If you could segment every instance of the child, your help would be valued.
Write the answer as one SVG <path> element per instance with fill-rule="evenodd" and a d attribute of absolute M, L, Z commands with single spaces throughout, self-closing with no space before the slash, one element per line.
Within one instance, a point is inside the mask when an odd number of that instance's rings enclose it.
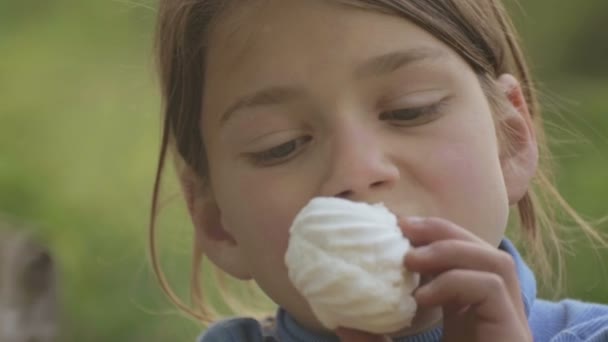
<path fill-rule="evenodd" d="M 164 132 L 152 211 L 151 242 L 153 263 L 163 287 L 180 307 L 206 323 L 214 319 L 196 289 L 194 299 L 203 305 L 198 312 L 179 302 L 170 290 L 156 259 L 154 221 L 160 179 L 168 147 L 174 147 L 182 187 L 195 230 L 194 271 L 198 271 L 203 254 L 218 268 L 236 279 L 253 280 L 279 307 L 274 324 L 265 326 L 252 318 L 236 318 L 213 324 L 202 337 L 201 341 L 370 341 L 380 339 L 347 326 L 331 332 L 323 328 L 288 278 L 284 260 L 290 224 L 297 212 L 314 196 L 333 196 L 369 203 L 382 202 L 402 219 L 402 230 L 416 248 L 405 256 L 404 266 L 423 275 L 424 282 L 414 293 L 419 308 L 411 328 L 390 335 L 400 341 L 608 341 L 608 307 L 569 300 L 555 303 L 537 299 L 535 278 L 505 234 L 510 208 L 518 211 L 523 235 L 543 268 L 545 242 L 557 241 L 539 201 L 539 191 L 554 192 L 546 172 L 538 166 L 539 152 L 545 153 L 542 122 L 530 76 L 501 0 L 266 0 L 262 1 L 166 0 L 160 2 L 158 36 L 160 73 L 165 109 Z M 582 231 L 594 235 L 589 227 L 583 224 Z"/>

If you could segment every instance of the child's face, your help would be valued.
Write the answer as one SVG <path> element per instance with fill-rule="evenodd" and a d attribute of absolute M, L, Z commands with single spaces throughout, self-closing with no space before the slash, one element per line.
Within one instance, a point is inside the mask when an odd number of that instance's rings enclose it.
<path fill-rule="evenodd" d="M 203 113 L 203 133 L 209 159 L 211 187 L 220 211 L 223 226 L 235 239 L 240 255 L 240 261 L 268 295 L 302 322 L 314 328 L 315 322 L 309 310 L 289 282 L 283 260 L 287 245 L 289 227 L 296 213 L 314 196 L 338 196 L 371 203 L 382 202 L 398 215 L 439 216 L 459 224 L 492 244 L 497 245 L 505 230 L 508 213 L 508 200 L 491 109 L 474 72 L 454 51 L 428 33 L 402 18 L 334 4 L 330 1 L 292 0 L 271 0 L 254 4 L 227 14 L 212 33 L 206 69 Z"/>

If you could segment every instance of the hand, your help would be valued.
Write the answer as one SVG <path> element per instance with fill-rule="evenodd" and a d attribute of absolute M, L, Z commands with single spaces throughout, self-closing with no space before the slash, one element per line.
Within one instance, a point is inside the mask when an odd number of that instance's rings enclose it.
<path fill-rule="evenodd" d="M 400 223 L 404 232 L 414 247 L 405 257 L 405 266 L 412 271 L 431 276 L 432 280 L 415 291 L 414 296 L 419 306 L 425 308 L 440 306 L 443 311 L 443 342 L 486 341 L 500 342 L 523 341 L 532 341 L 532 339 L 524 309 L 514 262 L 510 255 L 487 243 L 465 229 L 446 220 L 435 218 L 418 220 L 404 220 Z"/>

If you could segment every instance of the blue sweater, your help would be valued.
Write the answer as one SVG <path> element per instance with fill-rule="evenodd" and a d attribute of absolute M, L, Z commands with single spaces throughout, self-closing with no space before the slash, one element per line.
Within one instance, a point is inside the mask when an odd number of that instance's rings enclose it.
<path fill-rule="evenodd" d="M 533 274 L 510 241 L 504 239 L 499 248 L 511 254 L 516 263 L 518 276 L 520 281 L 521 291 L 529 324 L 536 342 L 608 342 L 608 306 L 588 303 L 572 300 L 566 300 L 559 302 L 550 302 L 536 298 L 536 282 Z M 212 325 L 200 338 L 199 342 L 321 342 L 339 342 L 338 337 L 331 335 L 320 335 L 307 330 L 298 324 L 286 311 L 279 309 L 277 314 L 276 321 L 269 325 L 263 324 L 251 318 L 235 318 L 221 321 Z M 437 342 L 441 340 L 441 326 L 414 336 L 395 338 L 394 342 Z"/>

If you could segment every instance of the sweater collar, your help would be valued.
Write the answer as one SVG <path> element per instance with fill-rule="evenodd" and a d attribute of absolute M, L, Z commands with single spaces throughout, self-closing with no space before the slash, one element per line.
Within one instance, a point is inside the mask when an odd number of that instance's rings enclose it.
<path fill-rule="evenodd" d="M 285 342 L 340 342 L 336 335 L 312 333 L 301 326 L 284 310 L 280 308 L 277 315 L 277 333 L 280 341 Z M 536 281 L 532 272 L 516 249 L 512 242 L 507 239 L 503 239 L 498 248 L 510 254 L 515 262 L 516 270 L 519 280 L 521 292 L 526 314 L 529 318 L 530 311 L 536 296 Z M 437 327 L 421 333 L 417 335 L 402 337 L 392 339 L 396 342 L 435 342 L 441 340 L 442 331 L 441 327 Z"/>

